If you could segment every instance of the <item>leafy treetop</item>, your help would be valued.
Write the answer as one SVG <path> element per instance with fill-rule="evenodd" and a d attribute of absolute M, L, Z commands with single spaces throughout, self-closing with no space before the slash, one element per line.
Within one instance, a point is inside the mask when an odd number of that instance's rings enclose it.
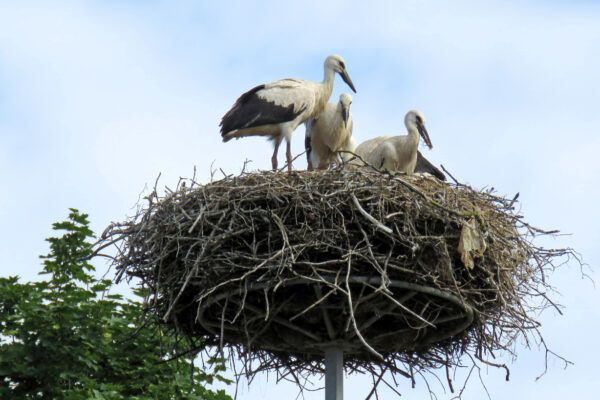
<path fill-rule="evenodd" d="M 185 399 L 231 400 L 223 390 L 214 391 L 204 387 L 215 379 L 229 382 L 218 374 L 224 369 L 221 362 L 213 363 L 213 372 L 205 372 L 194 366 L 192 353 L 189 359 L 175 356 L 189 350 L 183 341 L 165 335 L 158 323 L 144 315 L 142 302 L 127 300 L 117 294 L 105 294 L 111 284 L 111 280 L 97 279 L 92 275 L 94 268 L 88 260 L 92 253 L 88 240 L 94 237 L 86 215 L 72 208 L 67 221 L 53 224 L 53 230 L 63 232 L 62 236 L 49 238 L 50 253 L 43 257 L 43 268 L 40 274 L 48 275 L 48 279 L 39 282 L 19 283 L 18 277 L 0 277 L 0 398 L 5 399 Z M 135 295 L 143 298 L 144 292 L 137 288 Z"/>

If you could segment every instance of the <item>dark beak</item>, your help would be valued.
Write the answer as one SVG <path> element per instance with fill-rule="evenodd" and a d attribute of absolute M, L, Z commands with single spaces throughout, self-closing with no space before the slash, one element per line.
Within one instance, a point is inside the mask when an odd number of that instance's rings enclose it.
<path fill-rule="evenodd" d="M 343 117 L 343 122 L 344 120 L 345 127 L 347 127 L 348 119 L 349 121 L 350 112 L 349 107 L 343 107 L 342 113 Z"/>
<path fill-rule="evenodd" d="M 430 139 L 427 131 L 425 127 L 422 123 L 423 122 L 418 121 L 417 124 L 418 129 L 421 136 L 425 142 L 427 146 L 431 149 L 433 146 Z"/>
<path fill-rule="evenodd" d="M 348 85 L 353 91 L 355 94 L 356 92 L 356 90 L 346 70 L 344 69 L 340 74 L 342 78 Z"/>

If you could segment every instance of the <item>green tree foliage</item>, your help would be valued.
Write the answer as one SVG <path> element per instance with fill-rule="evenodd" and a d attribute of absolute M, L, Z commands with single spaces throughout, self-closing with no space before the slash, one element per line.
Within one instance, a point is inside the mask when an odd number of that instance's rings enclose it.
<path fill-rule="evenodd" d="M 87 216 L 72 208 L 68 221 L 53 224 L 55 230 L 64 232 L 63 236 L 48 238 L 51 250 L 47 256 L 42 256 L 45 281 L 21 284 L 16 277 L 0 278 L 0 399 L 196 399 L 225 400 L 231 398 L 222 391 L 215 392 L 204 387 L 215 379 L 225 380 L 217 374 L 223 369 L 222 364 L 216 364 L 211 373 L 202 371 L 189 360 L 173 356 L 183 353 L 187 348 L 184 344 L 164 335 L 159 325 L 144 318 L 142 304 L 136 301 L 126 300 L 119 295 L 106 294 L 111 280 L 98 280 L 92 276 L 93 266 L 86 260 L 91 254 L 90 244 L 86 241 L 94 235 L 88 225 Z M 144 294 L 137 290 L 137 297 Z"/>

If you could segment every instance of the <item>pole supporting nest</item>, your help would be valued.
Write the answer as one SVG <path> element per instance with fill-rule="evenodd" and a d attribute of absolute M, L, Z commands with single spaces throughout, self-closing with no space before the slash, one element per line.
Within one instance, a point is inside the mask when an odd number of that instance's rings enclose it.
<path fill-rule="evenodd" d="M 341 348 L 337 347 L 330 347 L 325 350 L 325 400 L 343 400 L 343 352 Z"/>

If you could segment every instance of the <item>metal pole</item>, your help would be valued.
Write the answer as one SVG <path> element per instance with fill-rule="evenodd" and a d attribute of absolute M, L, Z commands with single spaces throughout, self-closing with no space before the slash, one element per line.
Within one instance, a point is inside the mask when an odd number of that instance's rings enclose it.
<path fill-rule="evenodd" d="M 339 348 L 333 347 L 325 349 L 325 400 L 343 400 L 343 351 Z"/>

